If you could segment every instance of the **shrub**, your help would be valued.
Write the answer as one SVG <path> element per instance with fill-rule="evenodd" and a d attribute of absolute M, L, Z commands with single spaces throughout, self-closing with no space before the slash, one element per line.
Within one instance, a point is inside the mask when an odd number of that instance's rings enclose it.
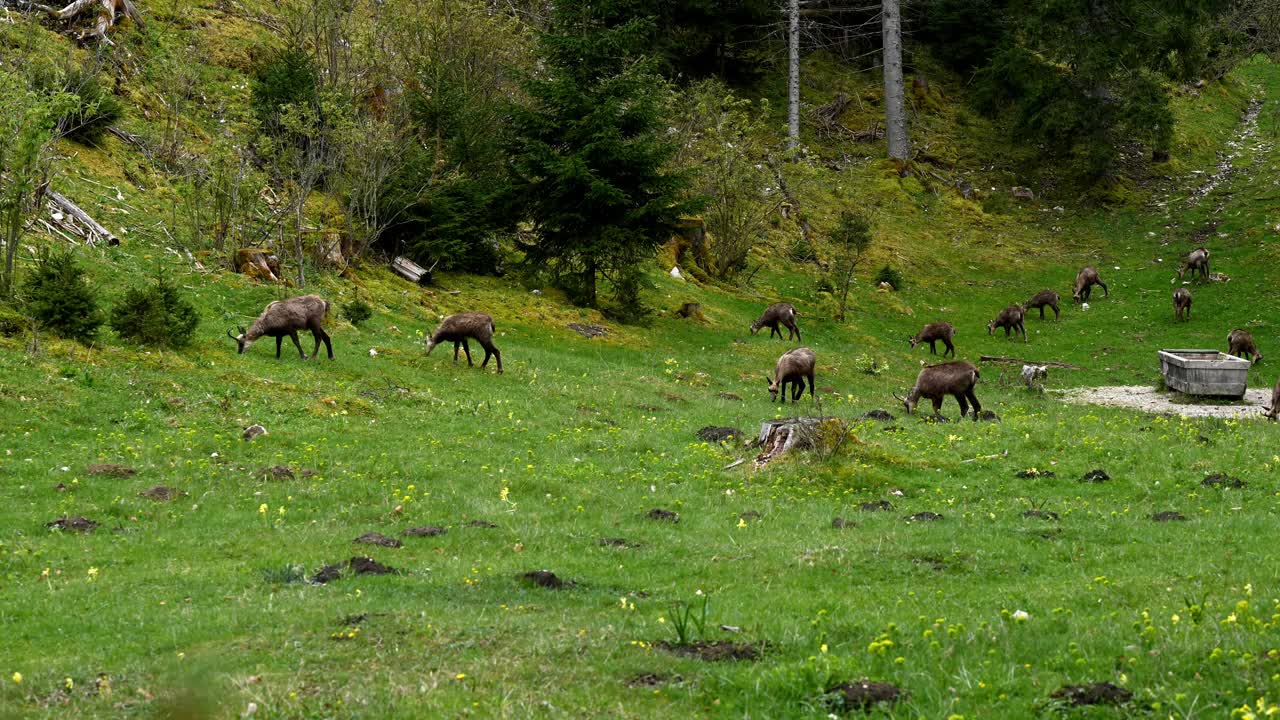
<path fill-rule="evenodd" d="M 146 345 L 177 348 L 189 345 L 199 321 L 199 316 L 194 306 L 183 297 L 178 288 L 162 276 L 158 276 L 155 283 L 130 289 L 121 301 L 111 309 L 110 325 L 122 338 Z"/>
<path fill-rule="evenodd" d="M 900 272 L 890 266 L 884 265 L 877 273 L 875 277 L 875 282 L 877 286 L 881 283 L 887 283 L 895 290 L 901 291 L 904 287 L 904 283 L 903 278 Z"/>
<path fill-rule="evenodd" d="M 36 266 L 23 282 L 22 291 L 27 314 L 41 326 L 61 337 L 73 339 L 86 344 L 93 341 L 103 321 L 95 293 L 86 280 L 84 271 L 70 250 L 50 253 L 44 251 L 37 259 Z"/>
<path fill-rule="evenodd" d="M 343 316 L 353 325 L 358 326 L 372 317 L 373 313 L 372 307 L 366 302 L 357 296 L 353 301 L 344 305 L 342 309 Z"/>
<path fill-rule="evenodd" d="M 27 329 L 28 323 L 18 310 L 8 305 L 0 304 L 0 336 L 7 337 L 13 337 L 22 333 Z"/>
<path fill-rule="evenodd" d="M 104 87 L 96 73 L 85 69 L 75 70 L 66 80 L 66 91 L 78 97 L 79 101 L 72 110 L 60 118 L 59 126 L 65 136 L 78 142 L 89 145 L 94 144 L 100 139 L 107 128 L 119 120 L 124 115 L 124 107 L 120 100 Z"/>
<path fill-rule="evenodd" d="M 269 53 L 255 69 L 251 89 L 253 110 L 263 130 L 274 132 L 279 129 L 282 109 L 288 106 L 316 106 L 319 101 L 319 94 L 316 69 L 309 54 L 298 48 L 286 48 Z"/>

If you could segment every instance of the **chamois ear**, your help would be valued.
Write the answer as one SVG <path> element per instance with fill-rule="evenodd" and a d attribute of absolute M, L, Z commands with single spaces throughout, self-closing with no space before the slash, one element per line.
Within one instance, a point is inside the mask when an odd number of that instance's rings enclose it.
<path fill-rule="evenodd" d="M 247 330 L 243 327 L 245 326 L 238 326 L 239 333 L 243 336 L 247 333 Z"/>
<path fill-rule="evenodd" d="M 766 383 L 770 386 L 772 386 L 774 381 L 766 375 Z"/>

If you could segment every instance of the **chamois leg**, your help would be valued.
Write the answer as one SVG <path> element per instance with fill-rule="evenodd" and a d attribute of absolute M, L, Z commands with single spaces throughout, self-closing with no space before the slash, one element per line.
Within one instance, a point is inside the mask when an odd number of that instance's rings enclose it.
<path fill-rule="evenodd" d="M 1020 322 L 1017 327 L 1021 332 L 1025 344 L 1027 341 L 1027 337 L 1025 328 L 1024 324 Z"/>
<path fill-rule="evenodd" d="M 955 349 L 953 344 L 948 338 L 943 340 L 945 347 L 945 349 L 943 354 L 944 358 L 949 354 L 954 360 L 955 356 Z"/>
<path fill-rule="evenodd" d="M 775 333 L 779 339 L 782 339 L 782 335 L 778 326 L 775 324 L 770 326 L 770 340 L 774 337 Z"/>
<path fill-rule="evenodd" d="M 963 393 L 958 393 L 954 395 L 960 407 L 960 416 L 962 419 L 968 414 L 968 404 Z"/>
<path fill-rule="evenodd" d="M 792 383 L 792 402 L 795 403 L 802 397 L 805 387 L 805 381 L 802 376 Z"/>
<path fill-rule="evenodd" d="M 276 336 L 276 359 L 280 359 L 281 355 L 281 351 L 283 336 Z"/>
<path fill-rule="evenodd" d="M 330 336 L 324 331 L 322 327 L 317 324 L 310 327 L 315 341 L 315 346 L 312 354 L 312 358 L 318 356 L 318 351 L 322 341 L 326 348 L 329 360 L 334 359 Z"/>
<path fill-rule="evenodd" d="M 944 396 L 940 395 L 935 398 L 930 398 L 933 408 L 933 413 L 935 417 L 942 417 L 941 410 Z"/>
<path fill-rule="evenodd" d="M 461 343 L 457 341 L 454 341 L 454 365 L 458 365 L 459 351 L 461 347 Z"/>
<path fill-rule="evenodd" d="M 936 354 L 936 345 L 934 340 L 930 340 L 929 343 L 930 344 L 931 354 L 937 355 Z"/>
<path fill-rule="evenodd" d="M 976 422 L 981 411 L 981 406 L 972 387 L 965 392 L 973 407 L 974 419 Z"/>
<path fill-rule="evenodd" d="M 496 360 L 497 370 L 500 375 L 503 371 L 502 366 L 501 353 L 491 341 L 481 343 L 486 353 L 485 359 L 482 363 L 482 368 L 486 367 L 491 354 Z"/>
<path fill-rule="evenodd" d="M 809 387 L 811 398 L 816 400 L 814 389 L 816 385 L 815 380 L 815 374 L 811 372 L 808 376 Z"/>
<path fill-rule="evenodd" d="M 1109 291 L 1106 284 L 1100 281 L 1097 284 L 1103 288 L 1104 292 L 1104 297 L 1109 297 Z"/>
<path fill-rule="evenodd" d="M 307 357 L 302 347 L 296 331 L 290 331 L 289 335 L 291 339 L 298 351 L 302 360 L 306 360 Z"/>
<path fill-rule="evenodd" d="M 1055 304 L 1051 306 L 1055 313 L 1055 322 L 1060 321 L 1060 311 L 1058 306 L 1059 305 Z"/>
<path fill-rule="evenodd" d="M 462 341 L 462 347 L 468 361 L 469 367 L 473 367 L 473 363 L 471 354 L 469 348 L 469 342 L 465 337 Z"/>
<path fill-rule="evenodd" d="M 322 339 L 326 347 L 328 359 L 333 360 L 334 358 L 330 336 L 321 329 L 320 334 Z"/>
<path fill-rule="evenodd" d="M 796 339 L 798 342 L 802 342 L 802 338 L 800 330 L 797 324 L 794 323 L 789 327 L 794 330 Z"/>

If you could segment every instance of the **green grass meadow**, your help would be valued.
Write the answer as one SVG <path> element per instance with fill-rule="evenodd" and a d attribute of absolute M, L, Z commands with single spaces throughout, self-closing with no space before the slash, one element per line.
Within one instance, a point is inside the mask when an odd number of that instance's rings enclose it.
<path fill-rule="evenodd" d="M 1050 370 L 1048 388 L 1156 383 L 1159 347 L 1220 347 L 1232 327 L 1250 328 L 1268 359 L 1251 372 L 1251 387 L 1271 387 L 1280 375 L 1280 302 L 1275 273 L 1280 253 L 1280 158 L 1269 113 L 1233 163 L 1238 171 L 1196 204 L 1187 195 L 1208 178 L 1250 95 L 1280 101 L 1280 67 L 1255 62 L 1208 99 L 1179 104 L 1182 173 L 1152 182 L 1151 201 L 1104 209 L 1036 203 L 996 215 L 950 195 L 887 188 L 875 164 L 795 178 L 821 215 L 883 195 L 875 256 L 860 273 L 848 322 L 836 324 L 810 270 L 772 261 L 746 292 L 678 282 L 655 269 L 652 303 L 663 310 L 701 301 L 706 323 L 661 316 L 647 326 L 619 326 L 507 279 L 443 276 L 434 288 L 416 288 L 377 268 L 316 281 L 335 307 L 329 322 L 337 359 L 300 362 L 287 343 L 278 361 L 266 339 L 239 357 L 223 330 L 249 321 L 281 292 L 223 272 L 197 273 L 149 244 L 83 250 L 107 300 L 160 264 L 188 288 L 204 316 L 195 345 L 179 353 L 137 350 L 110 338 L 91 348 L 43 337 L 38 355 L 21 335 L 0 342 L 0 717 L 219 718 L 253 718 L 594 717 L 823 718 L 845 712 L 826 690 L 862 678 L 893 683 L 907 695 L 868 714 L 891 718 L 1270 717 L 1280 702 L 1280 428 L 1262 420 L 1191 420 L 1071 404 L 1020 387 L 1016 365 L 983 364 L 978 397 L 1000 422 L 923 423 L 896 403 L 929 353 L 905 342 L 926 321 L 954 322 L 959 359 L 996 355 L 1073 363 L 1082 370 Z M 830 458 L 796 453 L 756 470 L 753 450 L 697 440 L 702 426 L 734 426 L 753 436 L 765 419 L 821 412 L 847 420 L 852 432 Z M 820 404 L 770 405 L 763 378 L 791 343 L 748 334 L 748 322 L 775 299 L 797 304 L 805 344 L 817 351 Z M 426 358 L 421 340 L 442 315 L 468 308 L 494 314 L 506 373 L 452 365 L 448 346 Z M 1192 321 L 1173 323 L 1170 281 L 1181 255 L 1203 242 L 1228 282 L 1196 283 Z M 707 623 L 691 639 L 752 644 L 757 660 L 706 661 L 670 651 L 683 609 L 706 601 Z M 988 319 L 1046 286 L 1064 295 L 1062 322 L 1027 319 L 1028 343 L 985 333 Z M 1061 686 L 1108 681 L 1133 693 L 1125 706 L 1072 707 L 1051 695 Z M 402 572 L 306 583 L 322 566 L 365 555 Z M 1096 265 L 1111 291 L 1082 311 L 1069 303 L 1073 275 L 1084 264 Z M 430 525 L 447 531 L 391 548 L 352 544 L 358 535 Z M 903 292 L 876 293 L 869 275 L 890 260 L 907 270 Z M 359 329 L 339 318 L 357 283 L 377 312 Z M 80 514 L 101 524 L 88 535 L 48 529 L 45 523 Z M 603 322 L 611 333 L 591 341 L 564 327 L 567 322 Z M 519 577 L 542 569 L 574 584 L 547 590 Z M 94 462 L 131 466 L 133 477 L 89 475 Z M 1202 486 L 1213 471 L 1241 478 L 1243 489 Z M 158 484 L 186 493 L 167 503 L 138 495 Z M 296 479 L 264 479 L 262 468 L 289 466 Z M 873 408 L 893 411 L 893 423 L 858 419 Z M 654 507 L 679 513 L 678 524 L 648 518 Z M 269 433 L 247 443 L 240 431 L 256 422 Z M 1162 511 L 1181 512 L 1184 521 L 1153 522 Z M 1110 482 L 1080 480 L 1100 467 Z M 940 521 L 905 521 L 928 510 Z M 883 499 L 891 511 L 859 510 Z"/>

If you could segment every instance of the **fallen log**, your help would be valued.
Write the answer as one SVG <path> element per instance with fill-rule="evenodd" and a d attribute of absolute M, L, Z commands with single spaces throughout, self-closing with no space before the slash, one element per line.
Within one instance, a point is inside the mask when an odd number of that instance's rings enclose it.
<path fill-rule="evenodd" d="M 422 285 L 430 284 L 432 279 L 432 270 L 426 269 L 403 256 L 399 256 L 394 258 L 391 264 L 392 271 L 401 277 L 411 282 Z"/>
<path fill-rule="evenodd" d="M 74 232 L 82 237 L 86 243 L 92 245 L 99 239 L 105 239 L 110 246 L 120 246 L 120 240 L 113 234 L 74 203 L 64 196 L 50 189 L 46 192 L 46 196 L 58 209 L 78 222 L 84 229 L 78 227 L 72 228 L 59 223 L 65 230 Z"/>
<path fill-rule="evenodd" d="M 1082 367 L 1068 363 L 1052 361 L 1033 361 L 1017 358 L 989 356 L 980 356 L 980 361 L 985 362 L 1025 365 L 1033 365 L 1058 368 L 1078 370 L 1083 369 Z"/>
<path fill-rule="evenodd" d="M 92 30 L 85 30 L 78 35 L 79 39 L 96 38 L 108 44 L 113 44 L 106 36 L 109 29 L 114 26 L 118 16 L 122 15 L 130 19 L 138 25 L 142 25 L 142 18 L 131 0 L 73 0 L 60 9 L 35 2 L 26 3 L 29 7 L 45 13 L 52 18 L 59 21 L 72 21 L 93 8 L 97 8 L 97 15 Z"/>

